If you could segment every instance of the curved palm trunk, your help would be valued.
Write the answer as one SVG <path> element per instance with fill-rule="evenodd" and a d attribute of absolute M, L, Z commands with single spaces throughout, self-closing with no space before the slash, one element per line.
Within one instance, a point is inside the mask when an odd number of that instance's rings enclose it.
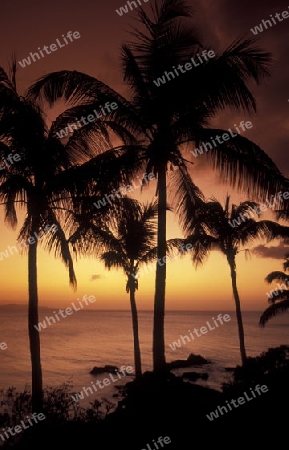
<path fill-rule="evenodd" d="M 134 343 L 134 354 L 135 368 L 135 372 L 136 378 L 137 378 L 141 377 L 142 373 L 141 364 L 141 356 L 139 340 L 138 321 L 138 316 L 136 303 L 135 298 L 135 288 L 134 286 L 135 280 L 133 280 L 129 283 L 130 301 L 132 316 L 133 335 Z"/>
<path fill-rule="evenodd" d="M 230 266 L 231 274 L 232 286 L 235 303 L 236 309 L 236 314 L 238 327 L 239 341 L 240 350 L 242 365 L 244 365 L 245 364 L 247 359 L 245 345 L 244 332 L 242 316 L 240 302 L 240 300 L 237 288 L 236 273 L 236 269 L 235 258 L 233 255 L 232 257 L 228 256 L 227 258 Z"/>
<path fill-rule="evenodd" d="M 155 372 L 160 372 L 164 371 L 166 367 L 165 350 L 164 327 L 165 305 L 166 264 L 162 261 L 166 254 L 166 203 L 167 199 L 166 184 L 166 165 L 162 165 L 159 170 L 158 175 L 158 220 L 157 243 L 157 256 L 158 260 L 156 266 L 155 292 L 154 303 L 153 341 L 153 368 Z"/>
<path fill-rule="evenodd" d="M 38 330 L 33 326 L 38 324 L 38 302 L 37 279 L 37 240 L 34 244 L 29 245 L 28 254 L 28 274 L 29 296 L 28 326 L 32 371 L 32 410 L 36 413 L 42 412 L 43 408 L 42 376 L 40 353 L 40 338 Z M 38 232 L 39 230 L 37 226 L 32 226 L 32 232 Z"/>

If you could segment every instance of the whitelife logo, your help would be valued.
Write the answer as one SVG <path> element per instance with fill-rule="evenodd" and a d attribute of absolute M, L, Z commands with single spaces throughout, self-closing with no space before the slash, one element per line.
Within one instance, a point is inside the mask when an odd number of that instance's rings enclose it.
<path fill-rule="evenodd" d="M 90 114 L 86 117 L 82 116 L 80 119 L 76 119 L 76 123 L 71 124 L 69 123 L 67 127 L 58 131 L 55 136 L 56 137 L 60 139 L 66 137 L 75 130 L 79 129 L 88 124 L 95 121 L 97 119 L 101 118 L 102 116 L 106 116 L 106 111 L 105 113 L 104 108 L 107 109 L 108 113 L 111 113 L 111 110 L 116 110 L 118 107 L 117 103 L 113 102 L 112 103 L 106 102 L 107 103 L 103 106 L 105 107 L 100 106 L 98 111 L 97 112 L 94 108 L 93 113 L 95 114 Z M 102 113 L 99 112 L 101 111 Z"/>
<path fill-rule="evenodd" d="M 140 450 L 159 450 L 159 449 L 164 447 L 164 444 L 170 444 L 171 442 L 171 441 L 170 437 L 167 436 L 163 438 L 161 435 L 157 440 L 157 444 L 155 440 L 152 441 L 153 445 L 153 449 L 150 445 L 151 444 L 146 444 L 146 448 Z M 160 444 L 160 448 L 159 446 Z"/>
<path fill-rule="evenodd" d="M 228 408 L 230 412 L 231 410 L 232 412 L 232 406 L 231 408 L 230 404 L 237 408 L 241 405 L 245 404 L 246 401 L 250 401 L 257 397 L 256 396 L 255 392 L 257 392 L 259 396 L 263 393 L 269 392 L 268 391 L 268 387 L 265 385 L 260 386 L 259 384 L 255 387 L 254 391 L 251 387 L 250 389 L 252 396 L 253 397 L 249 397 L 246 392 L 243 393 L 244 397 L 240 396 L 237 400 L 233 399 L 229 401 L 226 401 L 226 406 L 218 406 L 218 409 L 205 416 L 211 421 L 219 417 L 219 411 L 224 416 L 224 412 L 228 414 Z"/>
<path fill-rule="evenodd" d="M 231 318 L 229 314 L 219 314 L 216 319 L 212 317 L 215 327 L 211 327 L 211 325 L 208 320 L 206 323 L 210 331 L 214 330 L 214 329 L 219 327 L 219 324 L 217 323 L 217 319 L 222 326 L 224 324 L 223 319 L 225 323 L 231 320 Z M 195 338 L 190 330 L 187 331 L 190 333 L 191 339 L 189 337 L 188 335 L 180 335 L 180 337 L 181 338 L 169 345 L 172 350 L 176 350 L 176 348 L 180 348 L 183 342 L 183 344 L 185 344 L 190 341 L 195 339 Z M 199 329 L 195 328 L 194 327 L 193 333 L 195 333 L 196 337 L 200 337 L 208 332 L 208 330 L 206 326 L 204 326 Z M 201 335 L 199 332 L 200 329 Z M 186 341 L 185 339 L 187 339 L 187 342 Z M 182 339 L 182 343 L 181 342 Z"/>
<path fill-rule="evenodd" d="M 252 208 L 255 212 L 257 216 L 261 216 L 261 212 L 264 212 L 268 210 L 268 208 L 272 208 L 280 202 L 283 203 L 283 201 L 282 196 L 286 201 L 289 197 L 289 191 L 284 191 L 286 192 L 278 192 L 277 197 L 275 196 L 271 196 L 271 204 L 269 198 L 268 200 L 267 198 L 265 202 L 269 205 L 264 204 L 258 205 L 260 206 L 255 206 Z M 233 221 L 228 221 L 228 222 L 232 228 L 236 227 L 240 225 L 242 221 L 245 222 L 245 221 L 255 217 L 253 211 L 249 211 L 249 213 L 241 213 L 237 218 L 232 220 Z"/>
<path fill-rule="evenodd" d="M 102 208 L 101 207 L 106 205 L 107 203 L 112 204 L 112 201 L 115 201 L 115 198 L 121 198 L 121 196 L 125 195 L 135 189 L 141 188 L 147 184 L 148 184 L 150 180 L 155 179 L 155 176 L 152 172 L 148 174 L 144 173 L 141 178 L 141 180 L 138 175 L 137 177 L 140 181 L 138 185 L 136 185 L 133 180 L 133 185 L 128 185 L 124 187 L 126 188 L 113 189 L 110 194 L 104 194 L 106 195 L 96 202 L 92 204 L 98 209 Z"/>
<path fill-rule="evenodd" d="M 7 169 L 8 168 L 16 162 L 20 161 L 21 159 L 20 155 L 17 153 L 10 153 L 5 160 L 3 157 L 2 163 L 0 165 L 0 170 L 4 170 L 6 165 Z"/>
<path fill-rule="evenodd" d="M 178 66 L 179 71 L 183 74 L 190 70 L 194 67 L 198 67 L 199 66 L 205 62 L 208 61 L 208 57 L 211 58 L 215 57 L 215 54 L 213 50 L 204 50 L 201 55 L 197 54 L 195 58 L 193 56 L 191 59 L 192 64 L 188 62 L 182 65 L 180 63 Z M 165 71 L 163 76 L 158 78 L 156 79 L 158 80 L 153 80 L 154 84 L 158 87 L 165 84 L 168 81 L 171 81 L 171 79 L 175 79 L 176 74 L 178 76 L 180 75 L 177 69 L 173 65 L 174 74 L 172 71 L 170 72 Z M 199 62 L 199 63 L 194 59 L 198 58 Z M 165 77 L 167 77 L 167 81 L 166 78 Z"/>
<path fill-rule="evenodd" d="M 38 235 L 35 231 L 34 234 L 35 237 L 31 236 L 29 236 L 28 240 L 28 244 L 26 243 L 24 239 L 19 243 L 17 243 L 18 248 L 15 246 L 8 246 L 6 250 L 2 252 L 1 250 L 0 255 L 0 261 L 4 260 L 3 259 L 3 258 L 7 258 L 10 256 L 8 252 L 12 255 L 14 254 L 14 251 L 19 254 L 18 249 L 23 250 L 23 244 L 26 248 L 29 245 L 32 245 L 39 241 L 44 237 L 45 233 L 51 231 L 49 232 L 55 233 L 58 229 L 56 225 L 53 224 L 52 226 L 48 225 L 45 226 L 44 230 L 41 230 Z"/>
<path fill-rule="evenodd" d="M 127 13 L 129 12 L 128 8 L 129 5 L 130 10 L 136 9 L 138 6 L 136 2 L 135 1 L 129 2 L 131 1 L 127 1 L 127 4 L 128 6 L 124 6 L 120 7 L 120 9 L 115 10 L 119 16 L 121 16 L 125 13 Z M 142 4 L 141 0 L 137 0 L 140 6 L 142 5 Z M 144 3 L 146 3 L 150 0 L 143 0 Z M 131 4 L 134 4 L 134 8 L 132 8 Z"/>
<path fill-rule="evenodd" d="M 44 46 L 42 50 L 38 46 L 39 53 L 35 53 L 30 52 L 30 56 L 26 57 L 28 58 L 18 62 L 23 69 L 27 66 L 25 65 L 30 65 L 31 63 L 36 61 L 35 56 L 36 55 L 39 61 L 40 57 L 39 52 L 41 56 L 43 59 L 46 55 L 42 53 L 45 51 L 47 55 L 48 55 L 55 51 L 59 48 L 65 47 L 65 45 L 67 45 L 71 42 L 73 42 L 73 37 L 74 39 L 78 39 L 81 37 L 79 32 L 77 31 L 73 32 L 69 31 L 66 36 L 62 35 L 65 44 L 61 45 L 61 43 L 58 38 L 56 40 L 57 45 L 53 43 L 49 47 L 51 51 L 48 50 L 48 46 Z M 70 40 L 70 42 L 67 41 L 66 37 Z M 33 61 L 31 61 L 30 57 L 31 55 L 31 57 Z"/>
<path fill-rule="evenodd" d="M 47 324 L 51 325 L 56 323 L 55 317 L 57 321 L 61 321 L 58 315 L 59 314 L 60 314 L 62 318 L 66 318 L 67 316 L 72 315 L 74 311 L 80 311 L 84 307 L 82 303 L 82 301 L 84 302 L 86 306 L 90 303 L 94 303 L 96 300 L 95 296 L 92 295 L 87 298 L 86 299 L 87 295 L 84 295 L 81 302 L 80 300 L 78 305 L 82 307 L 81 308 L 77 308 L 74 302 L 70 305 L 74 308 L 73 309 L 69 307 L 64 310 L 60 309 L 59 308 L 58 314 L 54 310 L 54 317 L 50 315 L 50 317 L 46 316 L 44 321 L 43 322 L 39 322 L 38 325 L 34 325 L 35 329 L 39 332 L 47 328 Z"/>
<path fill-rule="evenodd" d="M 241 131 L 239 130 L 239 126 L 243 131 L 246 131 L 246 129 L 251 129 L 253 126 L 251 122 L 249 121 L 245 122 L 241 121 L 238 128 L 238 126 L 234 123 L 235 128 L 238 133 L 238 134 L 232 132 L 231 128 L 228 129 L 228 133 L 223 133 L 221 137 L 218 135 L 214 137 L 210 137 L 213 143 L 215 148 L 218 146 L 218 144 L 222 144 L 226 141 L 227 141 L 241 134 Z M 202 142 L 202 144 L 198 149 L 197 147 L 193 150 L 191 150 L 191 153 L 197 158 L 199 154 L 203 154 L 205 149 L 205 152 L 208 152 L 208 150 L 212 150 L 213 146 L 210 142 Z M 218 143 L 217 145 L 215 141 L 216 139 L 217 143 Z"/>
<path fill-rule="evenodd" d="M 27 415 L 26 417 L 29 424 L 27 427 L 26 425 L 22 419 L 21 421 L 21 425 L 16 425 L 13 429 L 9 427 L 5 430 L 2 429 L 1 431 L 0 438 L 1 438 L 4 443 L 5 441 L 3 436 L 4 434 L 7 440 L 11 436 L 15 436 L 16 433 L 21 433 L 23 430 L 33 426 L 35 424 L 32 422 L 32 418 L 36 424 L 37 422 L 38 424 L 38 420 L 41 421 L 45 419 L 46 417 L 41 413 L 33 413 L 30 419 Z M 10 435 L 9 437 L 8 433 L 9 431 Z"/>
<path fill-rule="evenodd" d="M 98 388 L 94 385 L 97 385 L 101 390 L 105 387 L 110 385 L 111 383 L 110 379 L 111 379 L 113 383 L 114 383 L 120 379 L 127 376 L 127 374 L 132 374 L 133 370 L 132 366 L 123 366 L 120 368 L 120 372 L 117 371 L 119 370 L 115 370 L 115 374 L 116 374 L 118 378 L 114 378 L 112 373 L 109 373 L 110 380 L 109 378 L 105 378 L 101 380 L 96 380 L 95 383 L 91 382 L 92 387 L 88 386 L 89 387 L 83 387 L 82 390 L 74 395 L 70 395 L 75 402 L 79 402 L 79 399 L 82 400 L 84 399 L 84 392 L 87 397 L 93 394 L 94 393 L 92 389 L 93 386 L 94 391 L 97 392 Z"/>
<path fill-rule="evenodd" d="M 262 23 L 256 26 L 252 29 L 251 28 L 251 32 L 255 35 L 264 31 L 263 27 L 263 25 L 265 29 L 268 29 L 268 23 L 270 27 L 277 24 L 277 23 L 272 14 L 270 14 L 271 19 L 266 20 L 262 20 Z M 281 22 L 289 17 L 289 13 L 288 11 L 284 11 L 281 13 L 276 13 L 275 16 L 278 20 L 280 22 Z M 282 14 L 282 19 L 281 17 Z M 273 21 L 273 25 L 272 23 Z"/>
<path fill-rule="evenodd" d="M 277 296 L 283 292 L 287 292 L 289 288 L 289 276 L 288 279 L 286 282 L 286 285 L 285 283 L 279 284 L 281 283 L 277 283 L 277 289 L 273 290 L 269 291 L 271 292 L 266 292 L 266 296 L 267 295 L 269 299 L 273 299 L 273 297 Z"/>
<path fill-rule="evenodd" d="M 160 267 L 172 260 L 184 254 L 185 248 L 188 252 L 193 246 L 189 243 L 185 245 L 183 243 L 179 248 L 176 253 L 174 251 L 167 254 L 165 257 L 161 258 L 157 258 L 157 263 Z M 153 271 L 156 269 L 156 263 L 154 262 L 149 265 L 147 264 L 135 273 L 131 273 L 131 274 L 135 279 L 139 279 L 140 277 Z"/>
<path fill-rule="evenodd" d="M 6 342 L 2 342 L 1 344 L 0 342 L 0 349 L 2 350 L 6 350 L 8 346 L 7 346 Z"/>

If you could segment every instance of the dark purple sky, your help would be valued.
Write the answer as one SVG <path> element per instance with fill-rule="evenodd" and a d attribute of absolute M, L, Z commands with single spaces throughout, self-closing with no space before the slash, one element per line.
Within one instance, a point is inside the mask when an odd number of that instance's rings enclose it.
<path fill-rule="evenodd" d="M 102 2 L 98 0 L 84 0 L 78 2 L 67 0 L 52 0 L 48 3 L 31 0 L 2 0 L 1 5 L 0 34 L 0 65 L 7 69 L 7 62 L 14 50 L 17 54 L 17 61 L 24 58 L 39 47 L 54 43 L 62 34 L 66 35 L 68 31 L 80 31 L 81 38 L 60 49 L 25 68 L 19 66 L 18 79 L 19 88 L 23 90 L 41 75 L 58 70 L 67 69 L 82 71 L 99 78 L 124 92 L 119 72 L 119 51 L 121 44 L 127 41 L 129 37 L 126 31 L 133 22 L 134 11 L 131 11 L 121 17 L 114 10 L 126 4 L 124 0 L 110 0 Z M 288 149 L 289 109 L 288 57 L 289 43 L 289 18 L 259 34 L 259 45 L 273 53 L 275 61 L 272 76 L 260 87 L 252 87 L 258 102 L 258 116 L 246 117 L 229 112 L 221 115 L 217 118 L 217 125 L 225 129 L 244 119 L 251 120 L 254 128 L 245 135 L 260 145 L 274 160 L 285 175 L 289 175 Z M 289 11 L 288 2 L 281 0 L 250 1 L 214 0 L 193 0 L 196 26 L 208 46 L 217 51 L 224 49 L 235 39 L 241 36 L 254 37 L 250 29 L 277 12 Z M 149 3 L 144 3 L 144 8 L 149 10 Z"/>

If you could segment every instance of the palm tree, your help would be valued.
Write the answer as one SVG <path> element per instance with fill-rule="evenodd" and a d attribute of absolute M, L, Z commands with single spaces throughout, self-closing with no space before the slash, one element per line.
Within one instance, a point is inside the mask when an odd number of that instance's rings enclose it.
<path fill-rule="evenodd" d="M 62 260 L 69 271 L 69 282 L 76 290 L 76 279 L 73 266 L 73 262 L 66 237 L 66 233 L 71 227 L 70 216 L 83 200 L 92 192 L 96 193 L 108 187 L 110 179 L 112 187 L 117 180 L 127 181 L 127 173 L 122 172 L 118 166 L 117 159 L 123 150 L 103 152 L 105 148 L 112 148 L 107 134 L 108 124 L 95 123 L 94 129 L 99 138 L 92 143 L 90 134 L 85 130 L 79 130 L 62 142 L 54 135 L 68 124 L 65 110 L 50 127 L 47 123 L 45 114 L 39 105 L 40 99 L 33 101 L 29 95 L 21 96 L 16 91 L 16 64 L 14 59 L 10 76 L 0 67 L 0 157 L 6 159 L 10 153 L 18 153 L 17 161 L 0 171 L 0 200 L 5 209 L 5 223 L 15 229 L 18 223 L 17 206 L 26 210 L 25 219 L 17 239 L 26 241 L 42 233 L 42 239 L 26 246 L 28 250 L 28 291 L 29 297 L 28 324 L 32 372 L 32 404 L 33 412 L 42 411 L 42 375 L 39 332 L 35 327 L 38 323 L 37 256 L 38 245 L 42 245 Z M 45 233 L 48 225 L 55 225 L 56 231 L 52 234 Z M 126 131 L 123 142 L 133 142 Z M 121 126 L 114 133 L 122 138 Z M 49 102 L 53 106 L 53 98 Z"/>
<path fill-rule="evenodd" d="M 274 291 L 270 291 L 270 295 L 268 301 L 271 304 L 262 314 L 259 321 L 259 324 L 264 327 L 268 320 L 275 316 L 280 312 L 284 312 L 289 309 L 289 275 L 283 272 L 279 271 L 276 271 L 269 273 L 265 279 L 266 282 L 270 284 L 274 281 L 279 281 L 283 282 L 282 286 L 278 282 L 278 288 Z M 289 268 L 289 253 L 285 257 L 285 262 L 283 263 L 283 267 L 286 272 Z"/>
<path fill-rule="evenodd" d="M 230 207 L 230 197 L 227 195 L 224 209 L 216 199 L 207 203 L 207 207 L 205 211 L 196 218 L 194 224 L 184 230 L 188 233 L 186 241 L 193 245 L 192 254 L 193 261 L 196 265 L 202 264 L 212 248 L 220 250 L 226 256 L 230 269 L 233 293 L 235 304 L 238 329 L 240 351 L 242 364 L 244 365 L 247 359 L 245 345 L 245 341 L 240 299 L 237 285 L 236 256 L 240 251 L 241 246 L 252 244 L 256 239 L 265 238 L 268 242 L 277 238 L 287 238 L 289 234 L 289 227 L 284 227 L 274 222 L 265 220 L 261 221 L 255 221 L 254 216 L 255 212 L 254 208 L 258 206 L 256 202 L 246 201 L 241 203 L 237 206 L 233 204 Z"/>
<path fill-rule="evenodd" d="M 139 342 L 137 306 L 136 305 L 135 294 L 138 289 L 138 275 L 140 267 L 156 258 L 156 231 L 157 203 L 155 202 L 143 205 L 135 200 L 124 197 L 112 206 L 103 210 L 101 214 L 97 212 L 86 221 L 83 220 L 83 215 L 75 216 L 76 222 L 80 224 L 77 229 L 70 238 L 69 242 L 73 244 L 75 251 L 83 252 L 86 255 L 91 254 L 94 256 L 99 256 L 108 270 L 114 268 L 121 269 L 127 277 L 126 288 L 126 292 L 130 294 L 130 302 L 132 317 L 132 322 L 134 345 L 134 353 L 135 369 L 136 379 L 142 375 L 140 346 Z"/>
<path fill-rule="evenodd" d="M 127 277 L 126 292 L 130 294 L 130 302 L 132 317 L 134 348 L 135 371 L 137 379 L 142 374 L 141 365 L 141 356 L 138 331 L 138 317 L 135 297 L 135 293 L 138 288 L 138 281 L 137 276 L 140 266 L 156 258 L 156 224 L 155 219 L 157 215 L 157 203 L 153 203 L 146 205 L 142 205 L 134 201 L 130 201 L 130 206 L 125 208 L 122 212 L 122 216 L 118 222 L 115 231 L 112 230 L 112 238 L 114 242 L 111 242 L 112 249 L 101 254 L 100 258 L 104 263 L 106 268 L 109 270 L 114 267 L 121 268 Z"/>
<path fill-rule="evenodd" d="M 153 171 L 157 179 L 158 212 L 157 257 L 162 260 L 166 253 L 166 213 L 168 170 L 174 171 L 172 179 L 178 195 L 178 211 L 188 225 L 193 219 L 203 199 L 200 191 L 192 181 L 186 156 L 197 145 L 223 134 L 224 130 L 209 128 L 211 118 L 226 108 L 252 113 L 256 111 L 255 100 L 247 85 L 252 80 L 258 83 L 270 73 L 271 56 L 257 47 L 252 40 L 238 40 L 226 49 L 199 66 L 187 71 L 158 87 L 154 82 L 166 72 L 185 64 L 205 48 L 195 32 L 190 5 L 184 0 L 153 0 L 151 4 L 152 14 L 147 14 L 141 6 L 136 11 L 140 27 L 132 31 L 133 41 L 122 46 L 122 61 L 123 77 L 130 91 L 129 99 L 125 98 L 101 81 L 85 74 L 77 72 L 63 71 L 44 76 L 30 89 L 30 98 L 42 97 L 57 100 L 80 101 L 88 104 L 78 112 L 88 115 L 91 106 L 109 101 L 117 103 L 118 107 L 110 116 L 110 121 L 116 131 L 120 126 L 139 139 L 139 148 L 126 148 L 130 153 L 123 154 L 124 165 L 135 173 L 140 170 Z M 245 189 L 259 200 L 284 188 L 285 180 L 276 166 L 261 148 L 244 137 L 238 135 L 220 145 L 214 146 L 204 157 L 219 171 L 224 181 L 239 189 Z M 156 265 L 153 336 L 153 358 L 154 370 L 159 372 L 166 368 L 164 331 L 166 266 Z M 70 111 L 70 119 L 75 118 L 75 109 Z M 134 166 L 141 161 L 142 166 Z M 130 160 L 137 154 L 137 159 Z"/>

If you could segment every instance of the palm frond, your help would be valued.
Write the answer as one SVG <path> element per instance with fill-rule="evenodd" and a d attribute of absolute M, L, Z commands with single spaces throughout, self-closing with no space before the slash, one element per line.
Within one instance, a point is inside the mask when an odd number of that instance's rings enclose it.
<path fill-rule="evenodd" d="M 257 216 L 258 218 L 259 214 L 257 214 L 256 209 L 259 205 L 257 202 L 251 201 L 246 201 L 241 203 L 235 208 L 234 208 L 233 212 L 231 215 L 231 220 L 238 218 L 241 214 L 244 215 L 244 214 L 249 215 L 250 218 Z"/>
<path fill-rule="evenodd" d="M 22 176 L 10 173 L 6 173 L 5 179 L 2 183 L 0 187 L 0 201 L 4 203 L 5 215 L 5 222 L 14 229 L 16 228 L 17 224 L 16 203 L 23 207 L 27 202 L 27 196 L 31 191 L 31 186 L 29 182 Z"/>
<path fill-rule="evenodd" d="M 180 247 L 184 240 L 180 238 L 173 238 L 175 239 L 170 239 L 166 241 L 166 254 L 168 258 L 173 257 L 173 258 L 177 256 L 182 256 L 181 252 L 180 251 Z M 157 260 L 157 246 L 155 246 L 147 251 L 147 252 L 143 254 L 139 260 L 139 266 L 152 262 Z"/>
<path fill-rule="evenodd" d="M 17 90 L 16 79 L 17 68 L 18 68 L 16 60 L 16 54 L 17 53 L 13 52 L 11 58 L 11 60 L 9 64 L 9 78 L 11 81 L 11 85 L 15 92 L 16 94 Z"/>
<path fill-rule="evenodd" d="M 155 0 L 154 9 L 155 10 L 158 23 L 163 24 L 167 23 L 174 19 L 178 18 L 184 18 L 192 16 L 194 10 L 191 3 L 187 1 L 181 0 L 163 0 L 159 6 L 159 2 Z"/>
<path fill-rule="evenodd" d="M 182 250 L 184 252 L 189 251 L 192 255 L 192 261 L 196 267 L 204 264 L 210 253 L 212 249 L 220 249 L 220 241 L 215 237 L 208 234 L 203 233 L 201 234 L 196 234 L 189 236 L 187 236 L 183 243 Z M 192 248 L 186 251 L 186 245 L 191 243 Z"/>
<path fill-rule="evenodd" d="M 285 271 L 289 269 L 289 253 L 285 255 L 285 262 L 283 263 L 283 267 Z"/>
<path fill-rule="evenodd" d="M 149 104 L 149 98 L 148 87 L 143 78 L 143 76 L 136 60 L 135 56 L 131 50 L 128 45 L 122 45 L 122 56 L 121 58 L 124 76 L 124 80 L 129 84 L 130 88 L 136 95 L 140 97 L 145 101 L 146 100 Z"/>
<path fill-rule="evenodd" d="M 243 40 L 239 39 L 232 44 L 227 50 L 204 63 L 200 65 L 197 70 L 191 70 L 182 75 L 182 79 L 178 78 L 178 91 L 180 98 L 186 98 L 195 105 L 201 105 L 203 102 L 213 115 L 228 107 L 237 110 L 243 110 L 244 112 L 251 113 L 256 111 L 256 103 L 254 97 L 246 83 L 252 79 L 258 84 L 269 75 L 272 65 L 272 61 L 271 54 L 262 50 L 254 45 L 255 39 L 247 39 Z M 198 85 L 198 90 L 194 87 Z"/>
<path fill-rule="evenodd" d="M 214 146 L 212 143 L 209 150 L 200 157 L 206 157 L 212 165 L 213 169 L 218 171 L 223 183 L 228 183 L 234 188 L 241 190 L 245 190 L 250 197 L 255 197 L 260 201 L 286 189 L 287 184 L 286 180 L 270 157 L 257 145 L 241 135 L 237 135 L 221 144 Z M 224 130 L 203 129 L 196 143 L 207 142 L 211 142 L 210 138 L 214 139 L 224 133 Z"/>
<path fill-rule="evenodd" d="M 8 75 L 2 67 L 0 67 L 0 84 L 4 87 L 12 91 L 14 91 L 14 87 L 12 82 Z"/>
<path fill-rule="evenodd" d="M 269 284 L 270 284 L 274 281 L 283 281 L 288 283 L 288 288 L 289 286 L 289 275 L 284 273 L 285 272 L 277 271 L 273 271 L 266 276 L 265 281 Z"/>
<path fill-rule="evenodd" d="M 278 286 L 277 284 L 278 289 L 273 290 L 273 294 L 271 290 L 270 292 L 270 296 L 268 299 L 268 303 L 273 304 L 277 303 L 280 301 L 281 301 L 285 300 L 289 298 L 289 290 L 286 288 L 289 286 L 283 286 L 279 284 Z"/>
<path fill-rule="evenodd" d="M 77 282 L 74 270 L 73 260 L 70 252 L 69 245 L 68 241 L 66 237 L 60 222 L 57 219 L 55 215 L 52 211 L 47 211 L 50 224 L 56 225 L 57 229 L 54 233 L 46 233 L 43 239 L 40 243 L 44 248 L 50 252 L 54 252 L 55 257 L 60 258 L 68 269 L 69 273 L 69 282 L 75 291 L 77 286 Z"/>
<path fill-rule="evenodd" d="M 56 101 L 62 99 L 68 102 L 72 105 L 87 103 L 98 100 L 103 102 L 112 101 L 121 102 L 126 100 L 104 83 L 97 79 L 81 72 L 64 70 L 62 71 L 51 73 L 40 78 L 28 89 L 27 98 L 32 101 L 44 101 L 48 102 L 49 106 L 53 106 Z"/>
<path fill-rule="evenodd" d="M 262 314 L 260 318 L 259 323 L 263 328 L 267 322 L 273 317 L 274 317 L 278 314 L 287 311 L 289 308 L 289 299 L 285 299 L 277 303 L 270 305 Z"/>
<path fill-rule="evenodd" d="M 100 260 L 104 262 L 105 267 L 109 270 L 112 268 L 118 268 L 125 270 L 125 272 L 129 271 L 129 265 L 126 259 L 124 254 L 121 254 L 117 252 L 111 251 L 107 251 L 109 252 L 105 252 L 100 256 Z"/>
<path fill-rule="evenodd" d="M 266 220 L 257 223 L 263 224 L 260 226 L 264 226 L 264 234 L 267 241 L 270 242 L 270 241 L 278 238 L 287 240 L 289 237 L 289 227 L 281 225 L 276 222 Z"/>
<path fill-rule="evenodd" d="M 17 239 L 18 241 L 23 240 L 27 242 L 29 237 L 31 236 L 32 224 L 32 218 L 30 214 L 27 214 L 18 235 Z M 27 252 L 26 251 L 26 249 L 22 249 L 24 250 L 23 253 Z"/>
<path fill-rule="evenodd" d="M 181 164 L 171 175 L 171 179 L 173 184 L 176 188 L 174 194 L 173 201 L 173 205 L 178 215 L 181 227 L 185 234 L 190 231 L 189 230 L 193 229 L 194 222 L 198 213 L 204 208 L 204 196 L 200 190 L 193 182 L 185 166 Z"/>

